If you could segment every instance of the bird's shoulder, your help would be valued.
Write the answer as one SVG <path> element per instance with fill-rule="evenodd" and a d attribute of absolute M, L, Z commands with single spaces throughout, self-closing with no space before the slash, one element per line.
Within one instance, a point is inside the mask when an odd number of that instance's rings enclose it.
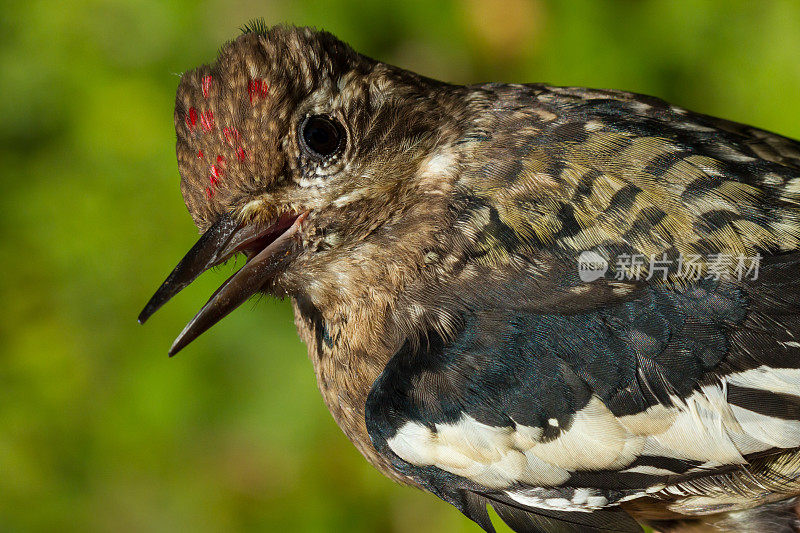
<path fill-rule="evenodd" d="M 748 254 L 758 249 L 792 250 L 800 246 L 800 142 L 760 129 L 684 110 L 657 98 L 624 92 L 538 85 L 488 85 L 474 88 L 473 122 L 458 143 L 461 168 L 454 190 L 453 210 L 459 214 L 458 222 L 473 248 L 486 251 L 490 258 L 545 249 L 568 255 L 591 249 L 603 254 L 636 253 L 651 255 L 673 251 L 685 254 L 724 252 Z"/>

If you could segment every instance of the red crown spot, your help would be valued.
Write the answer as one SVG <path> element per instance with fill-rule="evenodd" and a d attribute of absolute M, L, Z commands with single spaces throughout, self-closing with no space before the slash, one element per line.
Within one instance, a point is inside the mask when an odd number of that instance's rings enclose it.
<path fill-rule="evenodd" d="M 240 135 L 236 128 L 232 128 L 224 127 L 223 130 L 223 134 L 227 142 L 231 147 L 239 141 Z"/>
<path fill-rule="evenodd" d="M 202 78 L 202 83 L 201 85 L 204 98 L 208 98 L 209 96 L 211 85 L 212 80 L 212 76 L 211 75 L 207 75 Z"/>
<path fill-rule="evenodd" d="M 238 146 L 236 151 L 236 155 L 238 160 L 240 161 L 244 161 L 246 156 L 246 153 L 244 149 L 240 146 Z"/>
<path fill-rule="evenodd" d="M 186 116 L 186 124 L 190 131 L 192 131 L 196 124 L 197 120 L 197 112 L 194 107 L 190 107 L 187 115 Z"/>
<path fill-rule="evenodd" d="M 202 127 L 205 132 L 209 132 L 213 130 L 215 126 L 213 112 L 210 110 L 204 112 L 200 114 L 201 124 Z"/>
<path fill-rule="evenodd" d="M 220 155 L 218 155 L 216 159 L 217 164 L 224 164 L 225 159 L 224 156 Z"/>
<path fill-rule="evenodd" d="M 204 157 L 204 153 L 203 153 L 202 149 L 200 149 L 197 154 L 198 159 L 199 158 L 203 158 Z"/>
<path fill-rule="evenodd" d="M 209 201 L 214 195 L 214 192 L 212 188 L 210 187 L 206 187 L 205 190 L 206 197 Z"/>
<path fill-rule="evenodd" d="M 249 81 L 248 87 L 248 91 L 251 105 L 257 98 L 266 98 L 268 91 L 268 86 L 265 80 L 259 79 L 255 79 Z"/>
<path fill-rule="evenodd" d="M 224 173 L 224 171 L 220 166 L 216 165 L 212 165 L 210 170 L 211 174 L 210 179 L 212 186 L 216 186 L 218 184 Z"/>

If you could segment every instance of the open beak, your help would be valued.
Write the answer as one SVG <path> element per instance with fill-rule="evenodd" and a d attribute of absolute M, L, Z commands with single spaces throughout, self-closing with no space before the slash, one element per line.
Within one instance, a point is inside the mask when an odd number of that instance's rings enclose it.
<path fill-rule="evenodd" d="M 247 263 L 223 283 L 177 337 L 169 351 L 170 356 L 174 355 L 196 338 L 231 312 L 254 294 L 269 284 L 277 274 L 283 271 L 298 249 L 295 237 L 308 212 L 300 214 L 284 215 L 271 225 L 245 224 L 236 223 L 229 215 L 224 215 L 206 231 L 178 264 L 148 302 L 138 317 L 138 321 L 142 324 L 163 305 L 205 271 L 224 262 L 236 253 L 246 253 Z"/>

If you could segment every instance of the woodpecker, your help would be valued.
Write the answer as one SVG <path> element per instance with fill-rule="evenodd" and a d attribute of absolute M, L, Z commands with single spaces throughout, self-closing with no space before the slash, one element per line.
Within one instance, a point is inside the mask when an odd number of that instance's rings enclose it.
<path fill-rule="evenodd" d="M 433 80 L 361 55 L 326 31 L 254 23 L 222 48 L 216 61 L 182 74 L 174 114 L 182 196 L 202 236 L 159 288 L 138 319 L 142 322 L 203 272 L 241 253 L 247 262 L 215 292 L 172 344 L 172 356 L 257 292 L 289 298 L 323 398 L 337 424 L 367 460 L 389 478 L 433 493 L 490 532 L 489 504 L 515 532 L 641 531 L 641 523 L 662 531 L 791 531 L 799 525 L 795 508 L 800 483 L 800 142 L 753 127 L 693 112 L 653 97 L 619 91 L 531 84 L 456 85 Z"/>

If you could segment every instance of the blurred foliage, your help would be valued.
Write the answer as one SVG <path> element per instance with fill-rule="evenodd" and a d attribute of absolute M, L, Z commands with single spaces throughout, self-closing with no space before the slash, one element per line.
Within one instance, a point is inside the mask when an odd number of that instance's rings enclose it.
<path fill-rule="evenodd" d="M 329 29 L 362 52 L 430 76 L 458 82 L 533 81 L 625 89 L 657 95 L 681 105 L 800 137 L 800 4 L 787 1 L 497 1 L 402 2 L 209 0 L 205 1 L 31 0 L 4 3 L 0 29 L 0 156 L 2 163 L 0 213 L 3 319 L 0 324 L 0 523 L 2 531 L 477 531 L 453 509 L 429 495 L 392 484 L 366 464 L 333 423 L 319 397 L 305 349 L 295 335 L 289 304 L 265 299 L 240 309 L 172 361 L 164 355 L 173 337 L 232 268 L 203 276 L 143 328 L 134 322 L 140 307 L 197 236 L 179 196 L 172 121 L 173 96 L 181 71 L 212 60 L 218 47 L 251 18 L 262 16 L 271 24 L 284 21 Z"/>

